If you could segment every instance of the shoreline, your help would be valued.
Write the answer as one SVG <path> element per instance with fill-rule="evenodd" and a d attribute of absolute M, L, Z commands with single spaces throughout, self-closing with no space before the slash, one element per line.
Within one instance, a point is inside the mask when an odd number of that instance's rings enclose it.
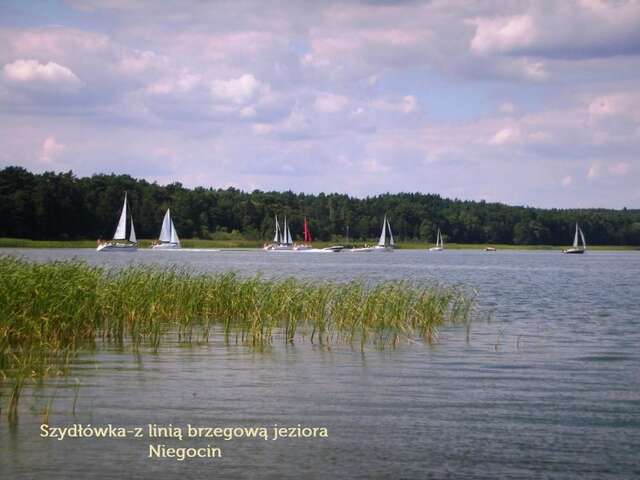
<path fill-rule="evenodd" d="M 0 248 L 77 248 L 96 249 L 96 240 L 37 240 L 2 237 L 0 241 Z M 248 249 L 261 249 L 264 242 L 244 239 L 232 240 L 181 239 L 183 248 Z M 541 250 L 552 251 L 565 249 L 568 245 L 523 245 L 501 244 L 474 244 L 448 243 L 445 247 L 450 250 L 483 250 L 490 245 L 498 250 Z M 589 245 L 587 250 L 596 251 L 635 251 L 640 250 L 640 246 L 628 245 Z M 398 242 L 396 248 L 400 250 L 412 250 L 429 249 L 434 244 L 425 242 L 413 242 Z M 313 243 L 315 247 L 322 248 L 341 243 L 335 242 L 318 241 Z M 154 240 L 148 239 L 139 239 L 139 245 L 141 249 L 149 248 Z M 358 242 L 353 244 L 361 247 L 364 243 L 375 244 L 375 239 L 367 242 Z"/>

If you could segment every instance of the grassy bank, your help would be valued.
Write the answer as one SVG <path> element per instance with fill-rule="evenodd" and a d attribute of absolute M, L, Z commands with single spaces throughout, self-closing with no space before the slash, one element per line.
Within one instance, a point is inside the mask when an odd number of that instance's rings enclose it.
<path fill-rule="evenodd" d="M 267 280 L 260 277 L 242 278 L 232 273 L 207 275 L 145 267 L 111 271 L 78 262 L 35 263 L 9 257 L 0 258 L 0 384 L 9 382 L 8 414 L 15 416 L 21 389 L 28 381 L 40 381 L 48 376 L 65 375 L 72 360 L 78 351 L 93 347 L 100 341 L 130 346 L 135 350 L 143 347 L 157 350 L 166 334 L 177 335 L 181 342 L 207 341 L 213 329 L 222 330 L 226 342 L 260 346 L 277 341 L 290 342 L 299 339 L 320 343 L 345 342 L 363 349 L 367 343 L 380 348 L 397 345 L 402 339 L 418 337 L 431 341 L 442 324 L 467 321 L 473 300 L 450 288 L 426 287 L 400 282 L 367 286 L 360 282 L 339 283 L 311 282 L 292 279 Z"/>
<path fill-rule="evenodd" d="M 96 242 L 92 240 L 36 240 L 13 238 L 0 238 L 0 248 L 96 248 Z M 239 239 L 234 240 L 181 239 L 183 248 L 261 248 L 264 242 L 260 241 Z M 488 246 L 492 246 L 500 250 L 560 250 L 569 246 L 537 245 L 482 244 L 471 244 L 447 243 L 445 248 L 453 250 L 463 249 L 468 250 L 482 250 Z M 590 245 L 587 249 L 598 251 L 614 251 L 639 250 L 639 246 L 633 246 Z M 397 249 L 428 249 L 434 245 L 430 243 L 408 241 L 410 242 L 398 242 Z M 321 248 L 341 243 L 339 242 L 326 242 L 318 241 L 313 243 L 314 247 Z M 153 240 L 142 239 L 138 241 L 141 248 L 149 248 Z M 377 239 L 368 241 L 368 245 L 377 243 Z M 363 246 L 366 242 L 356 242 L 355 246 Z"/>

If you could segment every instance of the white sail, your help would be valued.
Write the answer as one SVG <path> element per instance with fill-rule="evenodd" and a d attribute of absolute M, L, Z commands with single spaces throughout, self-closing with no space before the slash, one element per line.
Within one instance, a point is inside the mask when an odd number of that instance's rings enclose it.
<path fill-rule="evenodd" d="M 170 224 L 171 230 L 170 243 L 178 245 L 180 245 L 180 241 L 176 230 L 172 220 L 171 220 Z"/>
<path fill-rule="evenodd" d="M 283 224 L 283 228 L 281 236 L 281 243 L 283 244 L 287 244 L 287 220 L 285 216 Z"/>
<path fill-rule="evenodd" d="M 125 193 L 124 201 L 120 218 L 115 232 L 113 238 L 115 240 L 122 240 L 126 239 L 126 231 L 127 209 L 127 194 Z"/>
<path fill-rule="evenodd" d="M 293 243 L 292 240 L 291 234 L 289 228 L 286 217 L 285 217 L 283 229 L 283 240 L 282 244 L 289 245 Z"/>
<path fill-rule="evenodd" d="M 582 230 L 580 228 L 579 231 L 581 238 L 582 242 L 582 246 L 585 250 L 586 248 L 586 243 L 584 235 Z"/>
<path fill-rule="evenodd" d="M 273 241 L 275 243 L 280 243 L 280 231 L 277 215 L 275 217 L 275 235 Z"/>
<path fill-rule="evenodd" d="M 129 240 L 133 243 L 137 243 L 137 239 L 136 236 L 133 222 L 133 218 L 131 216 L 131 222 L 130 227 L 131 225 Z"/>
<path fill-rule="evenodd" d="M 381 246 L 385 246 L 386 244 L 386 229 L 387 221 L 386 216 L 385 214 L 382 227 L 382 231 L 379 240 L 378 245 Z"/>
<path fill-rule="evenodd" d="M 443 236 L 442 235 L 441 231 L 439 230 L 440 243 L 440 247 L 443 248 L 444 248 Z"/>
<path fill-rule="evenodd" d="M 573 247 L 576 248 L 578 247 L 578 234 L 579 228 L 577 222 L 576 225 L 576 229 L 574 238 Z"/>
<path fill-rule="evenodd" d="M 172 234 L 172 223 L 170 215 L 170 211 L 171 210 L 167 209 L 163 221 L 159 238 L 160 242 L 170 242 Z"/>
<path fill-rule="evenodd" d="M 389 234 L 390 238 L 389 243 L 390 246 L 394 246 L 395 244 L 393 236 L 391 229 L 390 224 L 387 219 L 387 226 L 389 230 Z"/>

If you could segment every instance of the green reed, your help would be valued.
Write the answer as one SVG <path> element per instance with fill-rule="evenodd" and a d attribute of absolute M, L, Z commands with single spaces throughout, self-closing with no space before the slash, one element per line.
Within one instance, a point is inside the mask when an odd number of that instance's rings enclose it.
<path fill-rule="evenodd" d="M 338 341 L 356 345 L 363 349 L 368 342 L 379 348 L 396 345 L 403 339 L 419 336 L 430 342 L 436 337 L 438 327 L 446 323 L 466 322 L 474 301 L 457 289 L 419 286 L 406 282 L 390 282 L 369 286 L 360 280 L 345 283 L 306 281 L 292 278 L 268 279 L 258 276 L 246 278 L 233 273 L 198 274 L 178 269 L 163 270 L 159 268 L 137 266 L 118 270 L 108 270 L 76 261 L 37 263 L 11 257 L 0 257 L 0 383 L 11 382 L 8 413 L 13 416 L 20 396 L 20 390 L 27 380 L 38 382 L 47 377 L 66 375 L 73 358 L 81 348 L 92 348 L 97 341 L 131 345 L 134 352 L 144 345 L 157 351 L 166 333 L 176 333 L 179 342 L 208 341 L 214 327 L 222 330 L 225 342 L 259 346 L 270 344 L 277 338 L 289 344 L 302 337 L 323 344 Z"/>

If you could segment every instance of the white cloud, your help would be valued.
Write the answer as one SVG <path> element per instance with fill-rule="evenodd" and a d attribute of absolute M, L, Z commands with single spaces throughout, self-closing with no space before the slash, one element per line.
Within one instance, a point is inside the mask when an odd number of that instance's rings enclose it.
<path fill-rule="evenodd" d="M 481 54 L 510 51 L 515 48 L 524 47 L 530 45 L 536 37 L 537 33 L 533 19 L 528 15 L 518 15 L 514 16 L 493 18 L 478 18 L 473 21 L 476 27 L 475 35 L 472 39 L 470 44 L 472 51 Z"/>
<path fill-rule="evenodd" d="M 509 102 L 503 102 L 499 107 L 499 112 L 502 113 L 509 114 L 514 113 L 515 109 L 515 107 L 513 103 Z"/>
<path fill-rule="evenodd" d="M 601 168 L 598 162 L 591 164 L 587 173 L 587 177 L 590 179 L 594 179 L 598 178 L 601 174 Z"/>
<path fill-rule="evenodd" d="M 367 159 L 361 162 L 363 167 L 364 171 L 368 173 L 385 173 L 390 171 L 389 166 L 384 164 L 376 159 Z"/>
<path fill-rule="evenodd" d="M 252 128 L 254 133 L 258 135 L 265 135 L 272 132 L 273 128 L 272 126 L 267 124 L 261 123 L 256 123 L 258 124 L 254 124 Z"/>
<path fill-rule="evenodd" d="M 28 60 L 18 60 L 4 65 L 3 72 L 5 79 L 18 84 L 46 84 L 78 87 L 82 83 L 76 75 L 68 68 L 53 62 L 49 62 L 44 64 L 32 59 Z"/>
<path fill-rule="evenodd" d="M 241 104 L 245 103 L 250 100 L 258 93 L 260 89 L 264 87 L 252 74 L 245 74 L 237 78 L 233 78 L 226 80 L 217 80 L 212 83 L 211 92 L 214 97 L 221 100 Z"/>
<path fill-rule="evenodd" d="M 608 175 L 615 177 L 624 177 L 629 175 L 632 170 L 632 166 L 630 162 L 624 161 L 618 161 L 607 165 L 600 161 L 596 161 L 591 164 L 587 173 L 587 177 L 592 180 Z"/>
<path fill-rule="evenodd" d="M 54 163 L 56 158 L 60 153 L 64 151 L 66 147 L 62 144 L 57 142 L 54 136 L 48 136 L 44 141 L 42 145 L 40 154 L 39 159 L 42 164 L 50 165 Z"/>
<path fill-rule="evenodd" d="M 256 110 L 254 107 L 248 106 L 249 107 L 245 107 L 240 110 L 240 116 L 244 118 L 248 118 L 255 117 L 256 115 Z"/>
<path fill-rule="evenodd" d="M 561 183 L 562 186 L 566 188 L 572 185 L 573 183 L 573 177 L 569 175 L 562 178 Z"/>
<path fill-rule="evenodd" d="M 608 170 L 612 175 L 621 176 L 625 176 L 629 174 L 631 170 L 631 164 L 627 162 L 617 162 L 609 167 Z"/>
<path fill-rule="evenodd" d="M 329 93 L 324 93 L 317 96 L 314 103 L 314 107 L 317 111 L 325 113 L 334 113 L 342 111 L 347 105 L 349 101 L 347 97 L 340 95 L 333 94 Z"/>
<path fill-rule="evenodd" d="M 510 127 L 506 127 L 501 129 L 494 134 L 488 142 L 491 145 L 503 145 L 513 143 L 517 141 L 520 136 L 518 130 Z"/>
<path fill-rule="evenodd" d="M 0 132 L 4 132 L 0 163 L 17 162 L 38 170 L 40 157 L 86 174 L 116 165 L 118 170 L 149 178 L 176 175 L 191 182 L 272 188 L 326 189 L 327 185 L 355 194 L 412 188 L 473 198 L 491 193 L 496 200 L 551 206 L 575 206 L 581 189 L 561 187 L 563 175 L 572 174 L 573 188 L 589 178 L 594 200 L 610 206 L 626 204 L 639 183 L 640 99 L 637 80 L 640 62 L 639 2 L 582 0 L 559 2 L 286 2 L 279 9 L 263 9 L 257 0 L 230 3 L 225 17 L 210 2 L 143 2 L 121 9 L 107 8 L 111 1 L 96 3 L 95 14 L 78 16 L 73 27 L 23 27 L 38 24 L 38 19 L 25 9 L 21 23 L 9 17 L 0 28 Z M 158 174 L 158 160 L 149 154 L 159 144 L 188 164 L 178 169 L 164 161 Z M 32 81 L 11 79 L 11 66 L 19 59 L 38 63 L 27 68 Z M 64 2 L 51 8 L 51 23 L 64 24 L 69 4 Z M 356 172 L 388 168 L 389 175 L 369 175 L 358 183 Z M 47 154 L 41 154 L 42 141 L 55 133 Z M 321 165 L 324 173 L 309 175 L 307 165 Z M 211 172 L 212 149 L 221 169 Z M 55 148 L 63 143 L 73 146 L 73 153 Z M 350 161 L 349 170 L 340 164 L 342 158 Z M 73 96 L 58 93 L 75 88 Z M 282 165 L 294 167 L 290 175 Z"/>
<path fill-rule="evenodd" d="M 417 99 L 413 96 L 409 95 L 402 98 L 402 106 L 401 108 L 404 113 L 410 113 L 416 110 L 417 106 Z"/>
<path fill-rule="evenodd" d="M 185 93 L 191 91 L 201 83 L 201 75 L 188 73 L 189 72 L 183 72 L 175 78 L 171 78 L 158 81 L 151 84 L 146 88 L 147 93 L 154 95 L 165 95 L 173 93 Z"/>

